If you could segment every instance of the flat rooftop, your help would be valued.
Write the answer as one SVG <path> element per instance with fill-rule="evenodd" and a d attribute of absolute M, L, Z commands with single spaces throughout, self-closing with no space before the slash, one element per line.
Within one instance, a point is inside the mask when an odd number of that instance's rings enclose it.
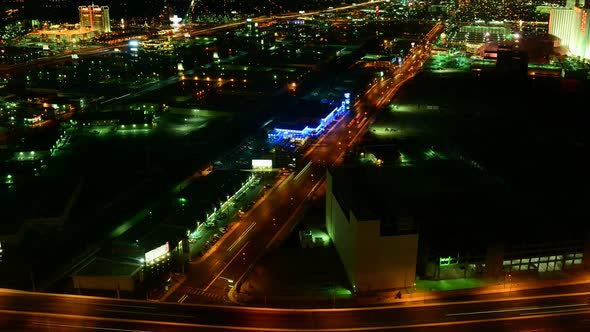
<path fill-rule="evenodd" d="M 412 166 L 344 166 L 330 171 L 333 176 L 333 193 L 343 210 L 352 212 L 358 220 L 381 220 L 381 233 L 385 235 L 416 233 L 433 245 L 438 241 L 443 245 L 460 233 L 466 243 L 497 237 L 509 230 L 519 233 L 519 225 L 511 225 L 513 214 L 509 214 L 511 202 L 503 186 L 480 171 L 459 160 L 443 160 L 437 159 L 417 163 Z"/>
<path fill-rule="evenodd" d="M 3 189 L 0 193 L 0 233 L 11 234 L 17 231 L 26 220 L 31 219 L 58 218 L 62 216 L 71 200 L 75 204 L 74 196 L 77 188 L 82 185 L 79 179 L 59 178 L 35 178 L 32 182 L 16 184 L 16 190 Z"/>
<path fill-rule="evenodd" d="M 357 166 L 343 167 L 331 170 L 334 178 L 334 190 L 341 203 L 350 210 L 360 219 L 374 219 L 406 209 L 400 202 L 425 199 L 429 197 L 436 197 L 453 195 L 458 196 L 464 193 L 488 192 L 492 190 L 497 190 L 497 184 L 480 172 L 460 161 L 434 160 L 421 162 L 409 167 L 394 166 L 388 167 Z"/>
<path fill-rule="evenodd" d="M 75 275 L 86 276 L 106 277 L 127 276 L 132 276 L 138 272 L 143 268 L 143 264 L 138 262 L 134 262 L 124 259 L 114 257 L 110 258 L 102 257 L 97 257 L 79 270 L 75 272 Z"/>

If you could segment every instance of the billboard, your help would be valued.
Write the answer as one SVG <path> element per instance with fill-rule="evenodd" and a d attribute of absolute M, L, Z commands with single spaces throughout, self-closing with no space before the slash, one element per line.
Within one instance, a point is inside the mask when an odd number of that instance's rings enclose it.
<path fill-rule="evenodd" d="M 252 162 L 252 169 L 255 170 L 271 170 L 272 168 L 272 160 L 262 159 L 253 159 Z"/>
<path fill-rule="evenodd" d="M 167 254 L 169 251 L 169 244 L 167 241 L 165 244 L 156 248 L 145 253 L 145 260 L 146 264 L 148 264 L 153 261 L 162 256 Z"/>

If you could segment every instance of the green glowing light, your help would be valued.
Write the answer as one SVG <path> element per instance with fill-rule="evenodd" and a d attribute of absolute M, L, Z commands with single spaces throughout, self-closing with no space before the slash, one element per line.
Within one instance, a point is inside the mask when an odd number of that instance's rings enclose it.
<path fill-rule="evenodd" d="M 351 290 L 345 288 L 337 287 L 333 289 L 335 297 L 336 296 L 351 296 L 352 294 Z"/>

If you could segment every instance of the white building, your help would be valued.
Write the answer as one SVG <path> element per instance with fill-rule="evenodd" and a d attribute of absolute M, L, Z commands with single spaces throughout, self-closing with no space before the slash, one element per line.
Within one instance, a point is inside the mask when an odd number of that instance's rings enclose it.
<path fill-rule="evenodd" d="M 549 27 L 549 33 L 559 38 L 561 46 L 567 46 L 571 54 L 586 59 L 590 59 L 590 22 L 588 18 L 590 10 L 590 1 L 586 1 L 583 7 L 568 1 L 567 7 L 552 8 L 550 12 Z"/>
<path fill-rule="evenodd" d="M 356 199 L 346 198 L 345 190 L 333 190 L 333 175 L 328 171 L 327 178 L 326 207 L 326 224 L 328 233 L 332 240 L 344 266 L 349 280 L 355 292 L 367 292 L 373 290 L 412 288 L 415 280 L 418 249 L 418 235 L 411 220 L 395 220 L 392 229 L 387 226 L 393 225 L 382 219 L 372 211 L 362 208 Z"/>

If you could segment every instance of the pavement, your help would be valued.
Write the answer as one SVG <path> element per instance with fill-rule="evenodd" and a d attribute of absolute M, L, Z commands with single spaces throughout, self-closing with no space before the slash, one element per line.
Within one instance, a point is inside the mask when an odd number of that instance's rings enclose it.
<path fill-rule="evenodd" d="M 269 194 L 270 190 L 264 190 L 262 189 L 265 184 L 275 185 L 279 185 L 282 180 L 284 180 L 285 176 L 273 177 L 265 176 L 259 184 L 252 186 L 244 192 L 241 203 L 237 204 L 228 204 L 226 208 L 220 212 L 226 212 L 226 217 L 218 219 L 214 228 L 205 228 L 199 236 L 194 242 L 190 244 L 190 249 L 189 264 L 198 264 L 204 261 L 217 249 L 223 238 L 228 236 L 233 232 L 240 221 L 247 219 L 250 211 Z M 186 281 L 186 275 L 175 275 L 170 284 L 167 290 L 162 290 L 157 296 L 157 301 L 164 301 L 180 287 Z M 206 250 L 205 245 L 212 237 L 216 233 L 220 233 L 218 228 L 222 226 L 228 227 L 225 233 L 210 247 Z M 238 210 L 251 201 L 257 201 L 257 203 L 241 217 L 238 214 Z"/>
<path fill-rule="evenodd" d="M 479 278 L 467 278 L 447 280 L 417 280 L 415 287 L 402 290 L 376 291 L 369 294 L 361 294 L 353 295 L 349 293 L 334 290 L 332 295 L 297 297 L 299 296 L 276 296 L 260 294 L 230 292 L 229 297 L 230 301 L 236 305 L 295 308 L 323 308 L 377 306 L 397 304 L 408 304 L 429 303 L 483 299 L 502 299 L 533 294 L 561 293 L 564 287 L 587 284 L 590 289 L 590 271 L 561 271 L 541 274 L 514 275 L 504 283 L 504 278 L 494 280 Z"/>

